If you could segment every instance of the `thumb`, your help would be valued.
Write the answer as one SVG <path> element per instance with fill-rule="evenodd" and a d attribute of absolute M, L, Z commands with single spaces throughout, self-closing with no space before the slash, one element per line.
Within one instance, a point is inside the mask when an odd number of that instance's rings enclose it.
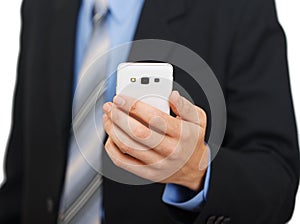
<path fill-rule="evenodd" d="M 191 103 L 191 102 L 184 97 L 181 96 L 178 91 L 172 91 L 172 92 L 169 98 L 169 103 L 172 110 L 175 114 L 183 120 L 194 123 L 203 127 L 207 126 L 206 125 L 206 113 L 200 108 Z"/>

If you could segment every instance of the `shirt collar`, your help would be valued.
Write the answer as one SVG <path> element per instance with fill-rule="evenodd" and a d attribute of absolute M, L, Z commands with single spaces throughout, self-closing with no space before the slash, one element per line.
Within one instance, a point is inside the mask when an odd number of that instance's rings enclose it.
<path fill-rule="evenodd" d="M 107 0 L 108 4 L 108 7 L 111 14 L 118 22 L 121 22 L 129 18 L 130 18 L 131 12 L 133 12 L 138 8 L 144 3 L 144 0 Z"/>

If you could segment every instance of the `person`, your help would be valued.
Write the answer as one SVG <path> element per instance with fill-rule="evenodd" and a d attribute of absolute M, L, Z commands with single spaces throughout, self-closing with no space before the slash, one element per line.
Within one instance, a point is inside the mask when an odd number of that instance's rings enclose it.
<path fill-rule="evenodd" d="M 226 133 L 220 149 L 214 160 L 203 169 L 197 169 L 202 158 L 209 150 L 209 145 L 205 145 L 211 120 L 208 104 L 204 94 L 192 78 L 179 69 L 175 69 L 174 80 L 186 89 L 193 100 L 193 104 L 177 92 L 173 92 L 170 97 L 171 110 L 179 117 L 163 114 L 146 104 L 137 102 L 133 111 L 129 106 L 133 100 L 120 95 L 103 105 L 103 123 L 108 136 L 104 150 L 115 165 L 121 169 L 150 180 L 172 166 L 170 161 L 151 169 L 131 169 L 125 164 L 150 164 L 173 153 L 173 160 L 180 160 L 181 153 L 196 144 L 196 149 L 191 157 L 176 174 L 157 183 L 142 185 L 130 185 L 117 182 L 103 176 L 102 189 L 102 205 L 97 222 L 84 221 L 71 223 L 97 223 L 101 221 L 107 224 L 122 223 L 190 223 L 277 224 L 286 223 L 292 216 L 299 179 L 299 154 L 295 121 L 289 82 L 286 54 L 286 42 L 284 33 L 278 21 L 273 0 L 260 1 L 232 0 L 228 1 L 152 0 L 131 0 L 127 1 L 107 0 L 108 11 L 105 19 L 111 48 L 127 41 L 146 39 L 160 39 L 174 41 L 191 49 L 203 58 L 213 70 L 223 90 L 227 109 Z M 22 7 L 22 25 L 20 54 L 14 104 L 13 125 L 7 150 L 5 170 L 6 179 L 0 191 L 0 223 L 57 223 L 68 182 L 67 174 L 69 168 L 72 114 L 72 103 L 74 88 L 88 43 L 92 32 L 91 17 L 94 12 L 94 0 L 73 1 L 59 0 L 50 1 L 24 0 Z M 125 128 L 121 123 L 122 119 L 114 119 L 113 112 L 132 121 L 136 126 L 140 136 L 147 137 L 150 129 L 142 123 L 148 124 L 154 113 L 167 123 L 168 144 L 162 142 L 144 154 L 123 145 L 111 130 L 117 126 L 124 132 Z M 128 134 L 129 144 L 143 144 Z M 167 147 L 177 142 L 182 136 L 183 140 L 178 148 Z M 185 136 L 180 135 L 178 128 L 183 122 Z M 198 117 L 190 116 L 189 111 L 197 111 Z M 107 89 L 112 99 L 114 86 Z M 77 176 L 77 184 L 84 181 Z M 130 112 L 126 115 L 121 115 L 121 111 Z"/>

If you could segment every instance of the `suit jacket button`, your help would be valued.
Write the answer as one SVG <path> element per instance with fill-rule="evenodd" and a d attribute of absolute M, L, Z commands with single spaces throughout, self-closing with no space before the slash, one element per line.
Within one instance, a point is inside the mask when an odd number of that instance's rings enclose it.
<path fill-rule="evenodd" d="M 222 222 L 224 218 L 224 216 L 219 216 L 221 217 L 218 217 L 214 223 L 215 224 L 223 224 L 223 222 Z"/>
<path fill-rule="evenodd" d="M 54 202 L 53 204 L 53 199 L 51 198 L 47 198 L 46 201 L 47 212 L 52 213 L 53 212 Z"/>
<path fill-rule="evenodd" d="M 214 224 L 214 222 L 216 218 L 216 216 L 213 216 L 209 217 L 206 223 L 207 224 Z"/>
<path fill-rule="evenodd" d="M 225 218 L 222 223 L 223 224 L 230 224 L 231 220 L 230 218 Z"/>

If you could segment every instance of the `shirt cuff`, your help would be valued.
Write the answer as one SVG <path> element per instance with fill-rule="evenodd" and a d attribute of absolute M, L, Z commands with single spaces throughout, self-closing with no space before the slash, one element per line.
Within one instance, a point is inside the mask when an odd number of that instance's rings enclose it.
<path fill-rule="evenodd" d="M 207 168 L 204 185 L 204 189 L 199 192 L 195 192 L 185 187 L 179 185 L 173 184 L 166 184 L 162 199 L 164 203 L 183 209 L 188 211 L 197 212 L 200 210 L 202 203 L 206 201 L 207 193 L 208 195 L 211 167 L 210 162 Z"/>

